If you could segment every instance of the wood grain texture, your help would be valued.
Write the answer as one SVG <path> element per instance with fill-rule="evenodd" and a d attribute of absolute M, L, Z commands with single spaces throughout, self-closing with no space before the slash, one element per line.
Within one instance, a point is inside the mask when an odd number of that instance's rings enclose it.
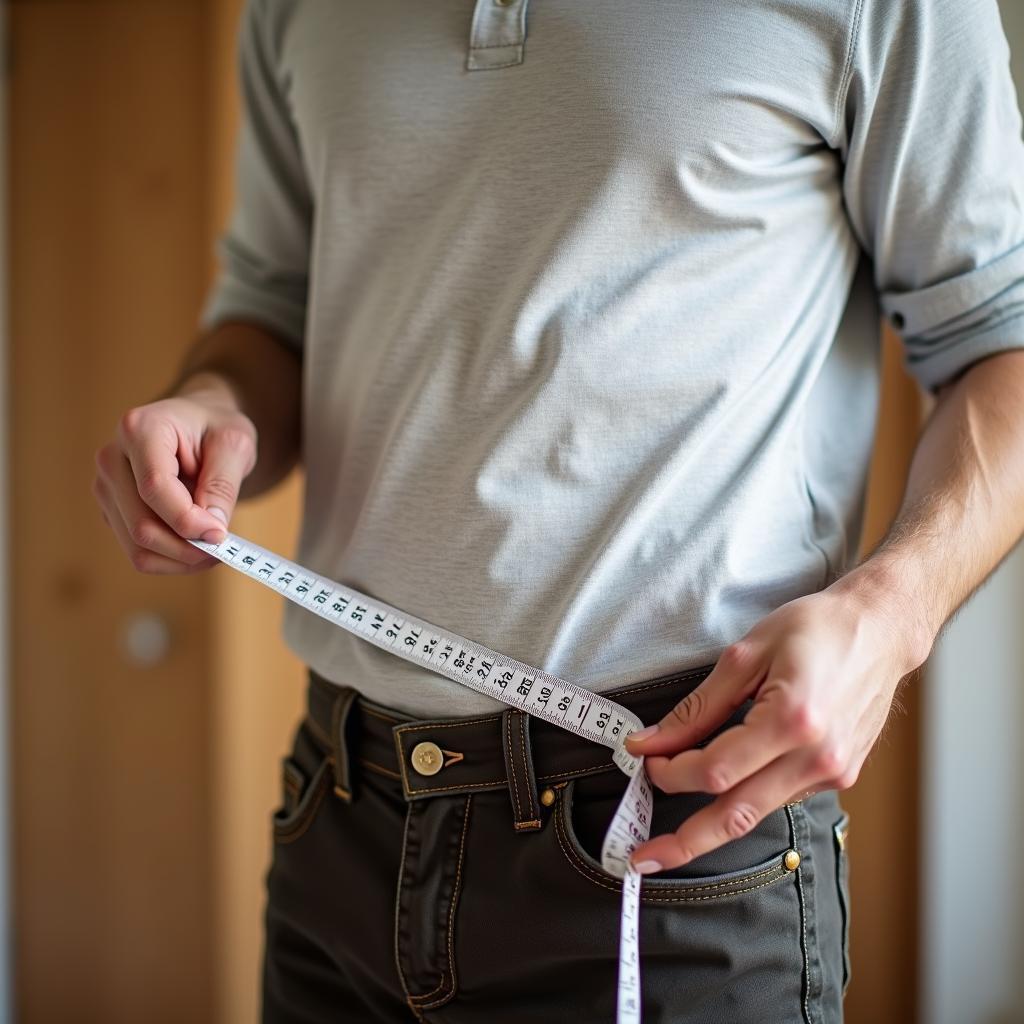
<path fill-rule="evenodd" d="M 202 283 L 201 251 L 206 217 L 201 4 L 189 3 L 51 2 L 10 5 L 10 254 L 13 579 L 12 724 L 17 1019 L 25 1024 L 208 1021 L 211 1007 L 211 838 L 209 798 L 209 588 L 190 580 L 140 576 L 117 548 L 90 494 L 94 451 L 111 435 L 119 413 L 157 393 L 189 339 Z M 144 610 L 162 616 L 174 637 L 170 656 L 148 669 L 133 664 L 122 650 L 120 635 L 128 616 Z"/>
<path fill-rule="evenodd" d="M 214 726 L 211 786 L 216 824 L 214 870 L 215 876 L 216 1020 L 226 1023 L 257 1020 L 263 932 L 264 878 L 270 858 L 270 815 L 280 799 L 280 762 L 303 710 L 305 669 L 280 639 L 283 600 L 226 568 L 214 570 L 211 598 L 216 641 L 211 651 Z M 241 0 L 214 0 L 210 3 L 207 42 L 209 197 L 206 250 L 211 275 L 215 239 L 227 221 L 234 195 L 235 150 L 239 113 L 236 29 Z M 271 495 L 240 506 L 232 520 L 231 529 L 283 554 L 294 554 L 299 525 L 302 474 L 295 473 Z"/>

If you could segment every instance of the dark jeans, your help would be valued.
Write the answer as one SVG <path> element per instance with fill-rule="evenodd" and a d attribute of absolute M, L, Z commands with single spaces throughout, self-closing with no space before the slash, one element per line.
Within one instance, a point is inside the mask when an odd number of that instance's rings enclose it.
<path fill-rule="evenodd" d="M 428 722 L 410 719 L 310 674 L 308 711 L 283 766 L 283 800 L 273 819 L 274 857 L 268 876 L 262 1022 L 410 1021 L 451 1022 L 614 1022 L 621 882 L 599 866 L 601 838 L 627 781 L 605 749 L 511 709 L 482 716 Z M 844 846 L 847 818 L 833 790 L 779 808 L 745 837 L 643 882 L 640 941 L 644 1022 L 725 1024 L 840 1021 L 848 968 L 848 868 Z M 609 695 L 649 723 L 657 720 L 712 670 L 710 666 L 625 687 Z M 652 834 L 670 830 L 713 797 L 706 794 L 667 795 L 656 790 Z M 748 703 L 722 729 L 742 720 Z"/>

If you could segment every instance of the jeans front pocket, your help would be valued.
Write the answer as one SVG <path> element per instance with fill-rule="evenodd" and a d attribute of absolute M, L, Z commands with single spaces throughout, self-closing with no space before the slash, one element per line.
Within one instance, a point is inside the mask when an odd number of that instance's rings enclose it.
<path fill-rule="evenodd" d="M 741 839 L 730 844 L 733 848 L 727 851 L 722 848 L 717 859 L 709 855 L 693 860 L 698 869 L 687 868 L 644 877 L 641 886 L 641 899 L 659 901 L 670 897 L 676 902 L 711 900 L 753 891 L 778 882 L 790 875 L 786 860 L 791 851 L 787 836 L 780 832 L 779 838 L 744 844 Z M 605 828 L 612 818 L 607 806 L 615 804 L 614 791 L 621 786 L 616 779 L 611 802 L 606 798 L 604 779 L 591 778 L 571 781 L 559 788 L 560 798 L 555 810 L 555 825 L 564 856 L 576 869 L 590 876 L 593 881 L 619 888 L 622 880 L 605 870 L 600 861 L 600 845 L 594 825 L 600 821 Z M 597 787 L 596 800 L 575 800 L 576 792 L 591 785 Z M 655 813 L 651 835 L 655 835 L 665 827 L 662 815 Z M 785 829 L 785 813 L 779 810 L 781 829 Z M 774 831 L 774 821 L 767 828 Z"/>
<path fill-rule="evenodd" d="M 849 984 L 850 976 L 849 932 L 850 918 L 849 857 L 847 847 L 847 841 L 849 829 L 849 814 L 845 811 L 832 827 L 836 864 L 836 879 L 842 916 L 843 981 L 842 992 L 845 996 Z"/>
<path fill-rule="evenodd" d="M 818 967 L 809 963 L 803 873 L 810 866 L 809 849 L 800 848 L 796 836 L 807 833 L 797 808 L 780 808 L 744 839 L 732 841 L 678 869 L 645 876 L 641 882 L 640 951 L 645 1024 L 696 1024 L 718 1019 L 733 1024 L 819 1024 L 806 992 L 813 991 Z M 621 772 L 580 778 L 553 787 L 556 797 L 544 830 L 547 854 L 561 860 L 564 869 L 536 882 L 558 906 L 560 919 L 573 922 L 571 941 L 577 973 L 581 963 L 594 964 L 595 977 L 589 983 L 602 993 L 613 985 L 623 881 L 605 870 L 600 861 L 601 842 L 624 785 Z M 702 802 L 694 796 L 657 793 L 654 799 L 652 836 L 675 828 Z M 594 1013 L 586 1019 L 607 1019 L 607 994 L 601 1004 L 603 1018 Z"/>
<path fill-rule="evenodd" d="M 332 782 L 332 759 L 314 740 L 304 722 L 297 730 L 290 753 L 283 758 L 281 769 L 281 803 L 272 816 L 273 837 L 276 843 L 289 843 L 299 839 L 309 828 Z"/>

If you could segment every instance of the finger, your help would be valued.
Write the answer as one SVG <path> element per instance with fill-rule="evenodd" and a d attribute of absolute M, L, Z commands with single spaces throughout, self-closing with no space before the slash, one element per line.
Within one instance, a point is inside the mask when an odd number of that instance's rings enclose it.
<path fill-rule="evenodd" d="M 647 756 L 673 754 L 697 741 L 729 718 L 758 688 L 764 676 L 760 647 L 742 639 L 724 649 L 712 670 L 702 682 L 688 694 L 659 723 L 627 736 L 626 746 L 631 753 Z"/>
<path fill-rule="evenodd" d="M 727 729 L 704 747 L 685 750 L 671 757 L 648 756 L 645 763 L 647 772 L 653 784 L 666 793 L 690 792 L 725 793 L 793 748 L 796 744 L 777 712 L 777 703 L 760 696 L 741 723 Z"/>
<path fill-rule="evenodd" d="M 678 867 L 701 855 L 749 833 L 770 813 L 783 805 L 792 793 L 813 783 L 805 752 L 797 751 L 780 757 L 763 770 L 686 819 L 675 832 L 655 837 L 638 847 L 630 858 L 642 874 Z"/>
<path fill-rule="evenodd" d="M 204 438 L 202 450 L 202 463 L 195 491 L 195 500 L 198 505 L 223 521 L 224 527 L 229 523 L 244 479 L 253 468 L 255 461 L 255 447 L 252 436 L 243 431 L 234 428 L 210 431 Z M 226 531 L 222 528 L 217 535 L 204 536 L 203 540 L 218 543 L 223 540 Z"/>
<path fill-rule="evenodd" d="M 179 537 L 144 504 L 137 491 L 135 480 L 128 460 L 123 457 L 109 469 L 112 498 L 132 546 L 155 553 L 190 566 L 211 565 L 218 560 Z"/>
<path fill-rule="evenodd" d="M 215 517 L 197 505 L 185 485 L 178 477 L 179 467 L 177 455 L 178 445 L 177 431 L 171 426 L 165 425 L 162 429 L 134 427 L 121 424 L 122 446 L 131 466 L 136 483 L 136 488 L 143 502 L 150 508 L 181 538 L 202 538 L 206 531 L 222 532 L 222 526 Z"/>
<path fill-rule="evenodd" d="M 104 503 L 106 507 L 105 518 L 113 533 L 117 542 L 127 555 L 133 566 L 137 571 L 148 574 L 167 575 L 177 575 L 193 573 L 206 568 L 206 564 L 188 565 L 182 562 L 140 547 L 132 541 L 126 525 L 109 493 L 104 493 Z M 103 492 L 105 488 L 101 484 L 98 489 Z"/>

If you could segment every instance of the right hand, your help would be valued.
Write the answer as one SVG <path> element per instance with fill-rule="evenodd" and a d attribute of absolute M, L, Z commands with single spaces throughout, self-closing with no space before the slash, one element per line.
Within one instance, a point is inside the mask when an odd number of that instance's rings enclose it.
<path fill-rule="evenodd" d="M 218 544 L 223 539 L 243 482 L 256 464 L 257 434 L 254 423 L 237 408 L 227 387 L 208 381 L 169 397 L 128 410 L 120 419 L 115 438 L 99 449 L 95 455 L 96 473 L 91 489 L 116 539 L 138 572 L 157 574 L 179 574 L 205 570 L 219 561 L 186 541 L 197 538 Z"/>

